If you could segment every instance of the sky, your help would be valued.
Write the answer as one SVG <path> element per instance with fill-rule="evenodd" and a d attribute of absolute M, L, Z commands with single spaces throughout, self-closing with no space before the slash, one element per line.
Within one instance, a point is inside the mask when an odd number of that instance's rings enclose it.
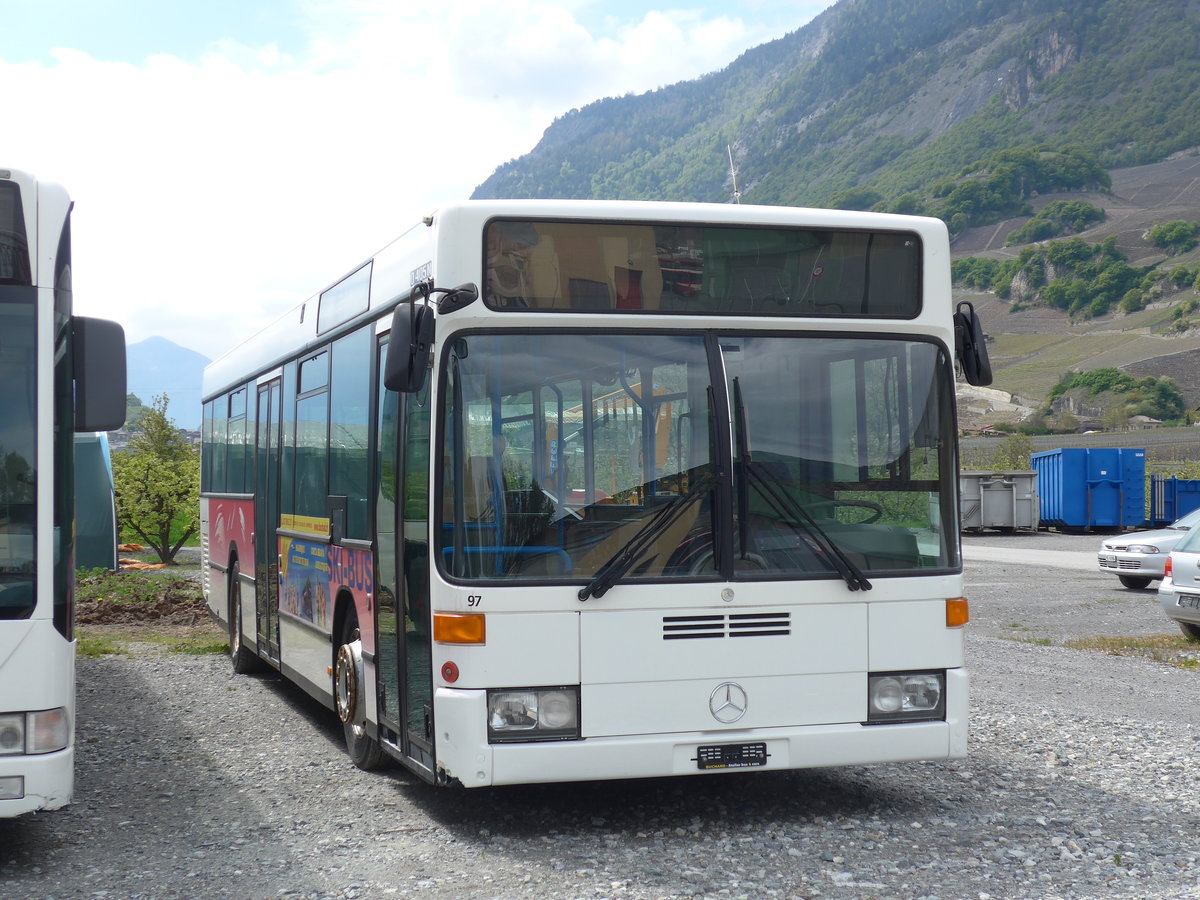
<path fill-rule="evenodd" d="M 120 321 L 130 344 L 157 335 L 213 358 L 355 267 L 440 204 L 464 199 L 501 164 L 531 150 L 555 117 L 604 97 L 640 93 L 721 69 L 746 50 L 798 29 L 831 4 L 833 0 L 680 0 L 675 4 L 621 0 L 122 0 L 5 0 L 5 23 L 0 32 L 0 92 L 5 100 L 2 167 L 20 168 L 64 185 L 75 201 L 73 221 L 75 312 Z"/>

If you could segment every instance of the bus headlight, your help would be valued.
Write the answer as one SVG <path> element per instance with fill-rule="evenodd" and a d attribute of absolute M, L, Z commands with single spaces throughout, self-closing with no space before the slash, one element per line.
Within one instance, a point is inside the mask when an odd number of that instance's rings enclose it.
<path fill-rule="evenodd" d="M 56 708 L 51 710 L 0 715 L 0 755 L 31 754 L 43 754 L 60 751 L 69 745 L 70 726 L 67 711 L 63 708 Z"/>
<path fill-rule="evenodd" d="M 24 713 L 0 715 L 0 755 L 7 755 L 24 753 L 25 748 L 24 733 Z"/>
<path fill-rule="evenodd" d="M 577 687 L 557 687 L 513 690 L 493 690 L 488 692 L 488 727 L 489 741 L 493 743 L 519 741 L 572 740 L 579 739 L 579 692 Z"/>
<path fill-rule="evenodd" d="M 65 749 L 69 745 L 70 724 L 67 712 L 63 707 L 50 710 L 29 713 L 27 719 L 26 752 L 30 754 L 40 754 L 53 752 Z"/>
<path fill-rule="evenodd" d="M 898 673 L 872 674 L 868 676 L 868 724 L 878 723 L 945 719 L 945 676 L 943 672 L 923 672 L 919 673 Z"/>

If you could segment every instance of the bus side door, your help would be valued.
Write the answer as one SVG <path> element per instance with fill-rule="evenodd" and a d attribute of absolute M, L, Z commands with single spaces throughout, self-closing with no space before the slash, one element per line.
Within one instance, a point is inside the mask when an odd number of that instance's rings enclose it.
<path fill-rule="evenodd" d="M 258 645 L 259 653 L 278 665 L 280 659 L 278 586 L 279 564 L 277 529 L 280 519 L 280 450 L 281 392 L 279 378 L 258 387 L 257 441 L 255 505 L 255 574 Z"/>

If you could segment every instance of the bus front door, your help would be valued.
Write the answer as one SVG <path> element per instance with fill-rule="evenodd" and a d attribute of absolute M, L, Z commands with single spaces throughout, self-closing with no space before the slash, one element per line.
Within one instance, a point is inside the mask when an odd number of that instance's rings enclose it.
<path fill-rule="evenodd" d="M 280 660 L 279 639 L 279 605 L 278 601 L 279 557 L 277 531 L 280 515 L 280 450 L 281 398 L 280 381 L 276 379 L 258 388 L 255 512 L 255 571 L 258 651 L 278 666 Z"/>
<path fill-rule="evenodd" d="M 427 384 L 418 394 L 400 394 L 380 388 L 378 419 L 378 453 L 376 475 L 377 602 L 376 607 L 378 714 L 382 737 L 413 765 L 432 777 L 434 770 L 432 727 L 431 623 L 429 605 L 429 401 Z"/>

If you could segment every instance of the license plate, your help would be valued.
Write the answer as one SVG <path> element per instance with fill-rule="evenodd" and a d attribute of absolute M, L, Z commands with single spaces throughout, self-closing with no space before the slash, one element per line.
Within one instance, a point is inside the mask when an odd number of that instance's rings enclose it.
<path fill-rule="evenodd" d="M 1100 564 L 1106 566 L 1116 566 L 1117 558 L 1115 555 L 1100 555 Z"/>
<path fill-rule="evenodd" d="M 1184 608 L 1200 609 L 1200 595 L 1180 594 L 1177 597 L 1177 606 Z"/>
<path fill-rule="evenodd" d="M 710 745 L 698 747 L 696 761 L 699 770 L 708 770 L 765 766 L 768 758 L 765 742 L 745 744 Z"/>

